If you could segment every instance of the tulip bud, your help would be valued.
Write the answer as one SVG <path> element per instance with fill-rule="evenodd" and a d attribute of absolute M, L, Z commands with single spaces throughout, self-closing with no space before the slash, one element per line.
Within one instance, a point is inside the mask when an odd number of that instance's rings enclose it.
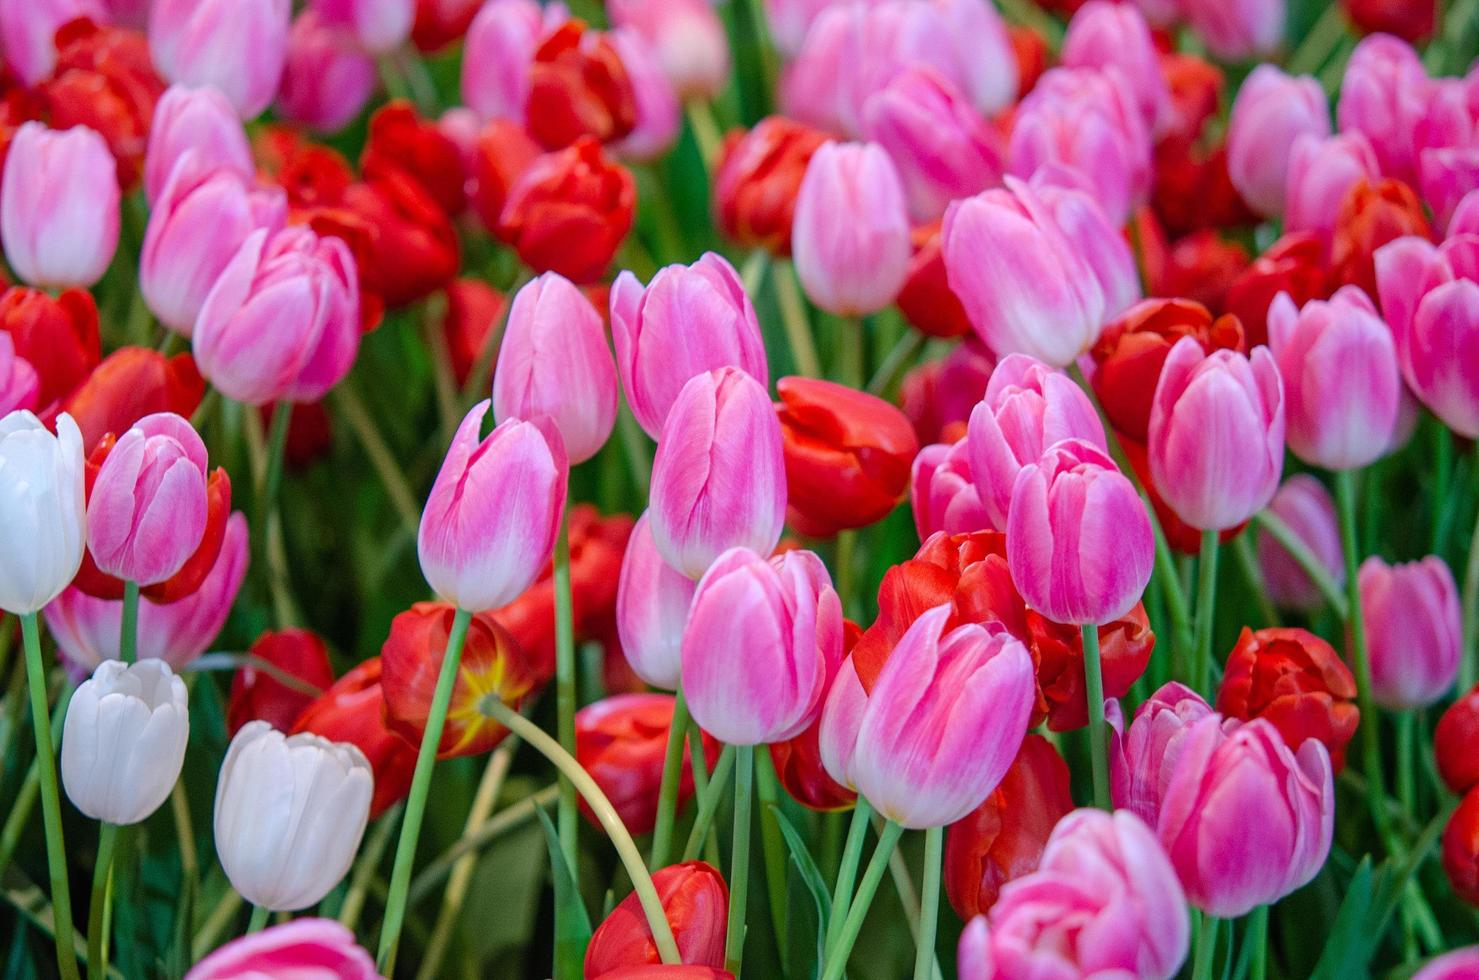
<path fill-rule="evenodd" d="M 1433 739 L 1438 771 L 1451 791 L 1460 796 L 1479 783 L 1479 727 L 1479 685 L 1449 706 L 1435 726 Z"/>
<path fill-rule="evenodd" d="M 285 969 L 300 971 L 320 971 L 339 980 L 376 980 L 380 976 L 369 953 L 357 944 L 351 931 L 334 920 L 321 918 L 301 918 L 232 940 L 198 962 L 185 976 L 185 980 L 231 980 L 251 976 L 268 976 Z"/>
<path fill-rule="evenodd" d="M 599 279 L 631 227 L 636 201 L 635 181 L 629 171 L 605 158 L 598 141 L 584 139 L 561 151 L 536 158 L 511 186 L 499 218 L 498 236 L 516 250 L 522 262 L 536 272 L 555 271 L 581 284 Z"/>
<path fill-rule="evenodd" d="M 1148 453 L 1152 476 L 1161 496 L 1180 519 L 1201 530 L 1230 528 L 1242 523 L 1267 504 L 1276 492 L 1283 465 L 1285 414 L 1283 386 L 1275 361 L 1266 349 L 1255 349 L 1250 359 L 1227 349 L 1206 354 L 1194 337 L 1180 339 L 1167 357 L 1157 387 L 1150 421 Z M 1215 426 L 1216 439 L 1209 437 Z"/>
<path fill-rule="evenodd" d="M 529 74 L 534 52 L 543 33 L 554 29 L 566 16 L 562 8 L 551 7 L 546 13 L 535 0 L 500 0 L 496 3 L 484 3 L 472 20 L 466 33 L 461 79 L 462 101 L 486 121 L 498 119 L 524 120 L 529 91 Z"/>
<path fill-rule="evenodd" d="M 1153 133 L 1163 132 L 1171 118 L 1170 94 L 1152 34 L 1143 14 L 1132 4 L 1109 3 L 1104 0 L 1089 0 L 1071 18 L 1063 42 L 1060 60 L 1065 67 L 1119 71 L 1122 82 L 1127 85 L 1146 128 Z"/>
<path fill-rule="evenodd" d="M 16 353 L 14 340 L 9 333 L 0 332 L 0 418 L 18 410 L 31 411 L 37 408 L 37 397 L 39 389 L 39 377 L 29 362 Z"/>
<path fill-rule="evenodd" d="M 90 377 L 100 358 L 99 318 L 96 305 L 90 293 L 80 289 L 69 289 L 54 297 L 40 290 L 13 286 L 0 295 L 0 330 L 10 335 L 16 355 L 26 360 L 36 372 L 38 384 L 36 401 L 43 414 L 50 415 L 58 401 L 68 396 Z"/>
<path fill-rule="evenodd" d="M 616 612 L 619 635 L 626 659 L 640 678 L 655 687 L 676 691 L 680 678 L 682 638 L 695 588 L 693 581 L 664 562 L 653 540 L 648 513 L 644 512 L 634 527 L 622 562 Z"/>
<path fill-rule="evenodd" d="M 612 332 L 622 386 L 635 417 L 648 434 L 657 439 L 680 391 L 693 376 L 733 366 L 767 386 L 769 377 L 764 347 L 755 311 L 733 266 L 715 253 L 706 253 L 691 265 L 673 265 L 660 269 L 644 289 L 630 271 L 622 271 L 611 288 L 610 309 Z"/>
<path fill-rule="evenodd" d="M 151 659 L 127 665 L 115 660 L 100 663 L 91 677 L 78 687 L 67 708 L 60 759 L 62 780 L 69 800 L 87 816 L 116 826 L 142 822 L 166 801 L 180 774 L 190 731 L 185 683 L 163 661 Z"/>
<path fill-rule="evenodd" d="M 591 29 L 581 20 L 570 18 L 546 33 L 534 49 L 529 70 L 527 103 L 524 118 L 531 135 L 546 148 L 557 151 L 587 136 L 602 143 L 620 139 L 630 133 L 636 122 L 635 94 L 625 68 L 604 32 Z"/>
<path fill-rule="evenodd" d="M 385 54 L 400 46 L 409 38 L 416 11 L 416 0 L 311 0 L 310 7 L 322 20 L 326 26 L 349 32 L 365 51 L 374 55 Z"/>
<path fill-rule="evenodd" d="M 1222 61 L 1242 61 L 1271 55 L 1284 40 L 1287 0 L 1184 0 L 1184 14 L 1192 28 L 1205 44 L 1212 55 Z"/>
<path fill-rule="evenodd" d="M 701 577 L 722 551 L 739 546 L 768 555 L 779 540 L 784 521 L 786 495 L 781 429 L 762 384 L 738 368 L 728 367 L 695 376 L 681 389 L 664 422 L 653 464 L 650 515 L 653 540 L 666 562 L 694 580 Z"/>
<path fill-rule="evenodd" d="M 93 285 L 103 276 L 117 247 L 119 228 L 119 193 L 114 162 L 105 142 L 95 131 L 81 126 L 61 131 L 50 130 L 37 121 L 22 124 L 9 144 L 0 186 L 0 235 L 6 259 L 21 279 L 33 285 L 50 288 Z"/>
<path fill-rule="evenodd" d="M 796 199 L 811 157 L 828 139 L 824 133 L 783 116 L 773 115 L 763 119 L 747 132 L 732 134 L 725 144 L 712 182 L 715 221 L 726 236 L 743 246 L 764 248 L 778 256 L 790 256 Z"/>
<path fill-rule="evenodd" d="M 792 240 L 797 274 L 809 298 L 820 307 L 837 315 L 854 317 L 873 313 L 892 303 L 904 281 L 911 252 L 908 217 L 903 188 L 897 170 L 878 144 L 830 144 L 820 147 L 809 162 L 796 201 Z M 838 214 L 849 214 L 848 221 L 835 220 Z"/>
<path fill-rule="evenodd" d="M 1447 565 L 1436 555 L 1415 562 L 1391 566 L 1375 555 L 1362 563 L 1358 575 L 1362 614 L 1368 639 L 1373 697 L 1379 705 L 1394 711 L 1432 705 L 1447 693 L 1456 679 L 1462 648 L 1462 619 L 1457 587 Z"/>
<path fill-rule="evenodd" d="M 653 883 L 685 968 L 715 970 L 723 964 L 729 896 L 722 874 L 703 861 L 691 861 L 663 868 L 652 873 Z M 585 978 L 642 977 L 641 967 L 662 962 L 637 895 L 632 893 L 619 903 L 591 935 L 584 962 Z M 694 975 L 694 980 L 714 976 L 713 971 Z M 638 973 L 626 972 L 637 967 Z"/>
<path fill-rule="evenodd" d="M 151 207 L 157 207 L 171 173 L 186 152 L 193 152 L 194 173 L 202 174 L 221 168 L 232 170 L 248 181 L 255 173 L 251 152 L 244 129 L 233 108 L 219 90 L 211 87 L 192 88 L 186 85 L 172 85 L 158 100 L 149 132 L 144 169 L 144 190 Z"/>
<path fill-rule="evenodd" d="M 677 140 L 682 123 L 680 107 L 672 85 L 648 42 L 630 29 L 622 28 L 610 33 L 610 42 L 625 67 L 634 93 L 635 123 L 630 133 L 615 144 L 612 149 L 620 159 L 642 162 L 651 162 L 663 156 Z"/>
<path fill-rule="evenodd" d="M 0 609 L 20 616 L 37 612 L 64 590 L 80 566 L 84 547 L 84 480 L 81 437 L 75 422 L 64 413 L 57 420 L 55 437 L 29 412 L 19 410 L 0 419 L 0 512 L 8 516 L 3 551 L 6 557 L 0 579 Z"/>
<path fill-rule="evenodd" d="M 1286 480 L 1269 504 L 1269 511 L 1285 523 L 1319 560 L 1333 582 L 1342 586 L 1345 578 L 1343 552 L 1334 504 L 1328 492 L 1316 478 L 1308 474 L 1297 474 Z M 1271 600 L 1282 607 L 1305 610 L 1316 610 L 1324 601 L 1324 596 L 1291 554 L 1266 531 L 1259 531 L 1257 555 L 1265 588 Z"/>
<path fill-rule="evenodd" d="M 1412 183 L 1417 178 L 1420 154 L 1431 133 L 1419 133 L 1430 126 L 1427 117 L 1433 104 L 1433 83 L 1412 45 L 1391 35 L 1379 34 L 1363 38 L 1353 50 L 1343 74 L 1336 109 L 1337 125 L 1342 132 L 1359 132 L 1367 137 L 1384 175 Z"/>
<path fill-rule="evenodd" d="M 291 687 L 250 660 L 236 671 L 232 682 L 226 718 L 228 734 L 233 735 L 254 719 L 265 721 L 280 731 L 291 731 L 302 712 L 315 698 L 313 691 L 324 692 L 333 682 L 333 672 L 324 641 L 312 631 L 298 628 L 289 628 L 276 632 L 264 632 L 252 645 L 248 653 L 251 658 L 262 661 L 300 683 Z"/>
<path fill-rule="evenodd" d="M 374 779 L 369 765 L 359 748 L 307 734 L 285 736 L 265 722 L 252 721 L 235 734 L 221 766 L 214 808 L 214 837 L 218 858 L 233 887 L 252 904 L 275 911 L 295 911 L 317 903 L 342 880 L 355 856 L 367 822 Z"/>
<path fill-rule="evenodd" d="M 712 99 L 720 93 L 728 82 L 730 64 L 727 35 L 718 15 L 707 0 L 612 0 L 608 12 L 614 27 L 635 30 L 655 50 L 663 69 L 681 99 Z"/>
<path fill-rule="evenodd" d="M 1375 181 L 1379 174 L 1377 160 L 1369 141 L 1358 131 L 1327 136 L 1304 132 L 1293 141 L 1288 165 L 1285 199 L 1285 230 L 1291 232 L 1311 231 L 1328 243 L 1335 232 L 1337 214 L 1350 189 L 1362 181 Z"/>
<path fill-rule="evenodd" d="M 1315 78 L 1288 76 L 1270 63 L 1256 67 L 1238 91 L 1228 125 L 1228 169 L 1233 182 L 1243 199 L 1261 214 L 1269 218 L 1284 213 L 1291 151 L 1301 136 L 1327 137 L 1330 133 L 1329 114 L 1324 94 Z"/>
<path fill-rule="evenodd" d="M 548 416 L 559 432 L 572 465 L 590 459 L 608 439 L 614 424 L 617 406 L 616 373 L 601 316 L 576 287 L 558 273 L 546 273 L 526 284 L 515 296 L 505 326 L 494 377 L 492 403 L 497 420 Z"/>
<path fill-rule="evenodd" d="M 275 111 L 284 119 L 301 124 L 318 133 L 331 134 L 342 130 L 361 113 L 374 93 L 379 81 L 374 61 L 344 32 L 326 25 L 315 10 L 306 10 L 295 18 L 288 33 L 281 84 L 276 91 Z"/>
<path fill-rule="evenodd" d="M 170 82 L 215 87 L 225 95 L 242 119 L 251 119 L 263 111 L 271 101 L 282 75 L 291 10 L 290 0 L 155 0 L 149 21 L 149 43 L 156 67 Z"/>
<path fill-rule="evenodd" d="M 991 521 L 980 491 L 973 478 L 968 440 L 962 438 L 951 445 L 935 444 L 923 448 L 914 459 L 911 471 L 911 501 L 916 531 L 922 542 L 941 530 L 950 535 L 991 528 Z"/>
<path fill-rule="evenodd" d="M 381 684 L 382 662 L 379 656 L 358 664 L 299 712 L 290 734 L 309 732 L 330 740 L 354 745 L 362 751 L 373 769 L 374 787 L 369 818 L 374 819 L 409 793 L 418 748 L 391 730 L 386 723 L 386 702 Z"/>
<path fill-rule="evenodd" d="M 50 76 L 57 59 L 55 38 L 58 28 L 79 17 L 88 17 L 100 21 L 107 21 L 101 0 L 3 0 L 0 4 L 0 48 L 3 52 L 5 65 L 27 86 L 35 85 Z"/>

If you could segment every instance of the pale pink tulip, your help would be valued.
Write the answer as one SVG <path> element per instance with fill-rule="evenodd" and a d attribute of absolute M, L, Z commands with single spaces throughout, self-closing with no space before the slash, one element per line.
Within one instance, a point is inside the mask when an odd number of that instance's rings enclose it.
<path fill-rule="evenodd" d="M 197 86 L 213 86 L 223 93 L 243 119 L 253 118 L 269 106 L 283 72 L 291 10 L 290 0 L 155 0 L 150 16 L 148 38 L 155 66 L 168 81 Z"/>
<path fill-rule="evenodd" d="M 56 132 L 37 122 L 26 122 L 18 129 L 9 146 L 0 186 L 0 235 L 5 257 L 21 280 L 42 288 L 90 287 L 103 277 L 118 245 L 120 195 L 114 159 L 101 135 L 83 125 Z"/>
<path fill-rule="evenodd" d="M 233 108 L 219 90 L 209 87 L 196 88 L 185 85 L 173 85 L 165 92 L 156 105 L 145 156 L 144 190 L 151 207 L 157 207 L 167 182 L 180 159 L 187 151 L 193 153 L 193 167 L 201 174 L 225 167 L 247 180 L 254 176 L 255 168 L 245 131 Z"/>
<path fill-rule="evenodd" d="M 37 85 L 51 74 L 56 62 L 57 53 L 54 40 L 57 29 L 75 18 L 88 17 L 100 23 L 107 23 L 109 19 L 100 0 L 0 0 L 0 49 L 3 53 L 5 65 L 27 86 Z"/>
<path fill-rule="evenodd" d="M 1116 69 L 1132 94 L 1146 128 L 1153 134 L 1160 132 L 1169 121 L 1170 94 L 1160 63 L 1160 57 L 1144 15 L 1134 5 L 1103 0 L 1091 0 L 1078 9 L 1069 23 L 1060 54 L 1060 63 L 1067 68 Z"/>
<path fill-rule="evenodd" d="M 1350 189 L 1362 180 L 1374 182 L 1379 178 L 1378 163 L 1369 141 L 1358 131 L 1327 136 L 1305 133 L 1297 137 L 1292 146 L 1286 177 L 1284 227 L 1287 232 L 1315 232 L 1328 244 L 1331 240 L 1342 203 Z"/>
<path fill-rule="evenodd" d="M 644 512 L 634 526 L 622 561 L 616 601 L 616 623 L 625 658 L 637 675 L 653 687 L 676 691 L 680 680 L 682 638 L 696 585 L 693 580 L 675 570 L 664 561 L 653 540 L 648 513 Z"/>
<path fill-rule="evenodd" d="M 371 54 L 384 54 L 402 45 L 410 35 L 417 7 L 416 0 L 310 0 L 310 7 L 328 27 L 348 32 L 363 50 Z"/>
<path fill-rule="evenodd" d="M 1389 565 L 1376 555 L 1362 563 L 1358 575 L 1363 621 L 1366 628 L 1372 679 L 1372 695 L 1381 706 L 1395 711 L 1430 706 L 1444 697 L 1454 685 L 1462 650 L 1462 620 L 1458 591 L 1452 573 L 1442 559 L 1434 555 L 1408 564 Z"/>
<path fill-rule="evenodd" d="M 940 530 L 950 534 L 964 533 L 991 528 L 993 524 L 972 474 L 968 439 L 963 438 L 952 444 L 933 444 L 922 448 L 912 464 L 911 479 L 911 504 L 917 534 L 922 542 Z"/>
<path fill-rule="evenodd" d="M 1308 474 L 1298 474 L 1286 479 L 1267 509 L 1286 524 L 1294 534 L 1319 560 L 1321 565 L 1334 583 L 1343 585 L 1345 578 L 1343 552 L 1334 504 L 1329 493 L 1317 478 Z M 1257 555 L 1264 584 L 1270 599 L 1280 607 L 1316 611 L 1324 601 L 1323 594 L 1296 560 L 1265 530 L 1258 534 Z"/>
<path fill-rule="evenodd" d="M 1301 136 L 1325 137 L 1330 134 L 1329 112 L 1323 91 L 1315 78 L 1289 76 L 1270 63 L 1255 67 L 1238 91 L 1228 123 L 1227 162 L 1229 177 L 1245 202 L 1262 215 L 1271 217 L 1283 214 L 1293 147 Z"/>
<path fill-rule="evenodd" d="M 710 0 L 609 0 L 607 10 L 614 28 L 630 28 L 640 34 L 657 54 L 657 59 L 681 99 L 712 99 L 722 91 L 729 79 L 729 51 L 727 34 Z"/>

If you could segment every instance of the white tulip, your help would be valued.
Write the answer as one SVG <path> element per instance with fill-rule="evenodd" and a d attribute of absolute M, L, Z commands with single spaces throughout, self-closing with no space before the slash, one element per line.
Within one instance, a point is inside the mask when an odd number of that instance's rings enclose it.
<path fill-rule="evenodd" d="M 57 596 L 74 578 L 83 558 L 85 509 L 84 466 L 81 435 L 73 419 L 63 412 L 56 420 L 57 435 L 52 435 L 31 412 L 15 411 L 0 420 L 0 609 L 20 615 L 35 613 Z"/>
<path fill-rule="evenodd" d="M 218 857 L 233 886 L 248 902 L 275 911 L 295 911 L 317 903 L 347 874 L 366 827 L 373 788 L 373 771 L 359 748 L 306 733 L 286 736 L 261 720 L 246 724 L 233 739 L 221 768 L 215 801 L 214 832 Z"/>
<path fill-rule="evenodd" d="M 103 663 L 78 688 L 69 705 L 64 726 L 61 753 L 61 774 L 66 793 L 78 810 L 92 818 L 116 825 L 135 824 L 147 818 L 166 801 L 181 772 L 189 734 L 186 687 L 163 660 L 150 659 L 127 665 L 114 659 Z"/>

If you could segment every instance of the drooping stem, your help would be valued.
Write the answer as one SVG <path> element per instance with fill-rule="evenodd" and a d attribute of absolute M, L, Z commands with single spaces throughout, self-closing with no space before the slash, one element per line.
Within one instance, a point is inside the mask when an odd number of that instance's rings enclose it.
<path fill-rule="evenodd" d="M 575 716 L 577 705 L 577 687 L 570 568 L 568 515 L 562 515 L 561 525 L 556 538 L 553 560 L 553 579 L 555 603 L 556 647 L 556 688 L 557 732 L 561 747 L 573 756 L 576 750 L 575 735 Z M 562 777 L 559 782 L 560 788 L 557 822 L 560 845 L 578 890 L 579 880 L 577 856 L 578 834 L 578 810 L 575 789 L 568 779 Z"/>
<path fill-rule="evenodd" d="M 1248 916 L 1248 931 L 1244 941 L 1250 945 L 1252 951 L 1250 973 L 1251 980 L 1266 980 L 1268 952 L 1267 947 L 1267 937 L 1269 908 L 1266 904 L 1254 909 Z"/>
<path fill-rule="evenodd" d="M 1109 775 L 1100 643 L 1097 624 L 1082 625 L 1082 642 L 1085 677 L 1085 689 L 1089 719 L 1092 779 L 1095 807 L 1107 810 L 1111 809 L 1109 785 Z"/>
<path fill-rule="evenodd" d="M 734 815 L 734 830 L 730 884 L 730 899 L 726 938 L 726 970 L 738 980 L 742 965 L 746 925 L 746 912 L 750 857 L 751 819 L 754 760 L 754 746 L 736 746 Z"/>
<path fill-rule="evenodd" d="M 774 265 L 772 278 L 783 325 L 798 373 L 805 377 L 818 378 L 822 376 L 820 361 L 816 349 L 810 321 L 796 280 L 794 266 L 788 262 L 779 262 Z"/>
<path fill-rule="evenodd" d="M 935 946 L 942 873 L 944 830 L 943 826 L 926 829 L 925 843 L 924 868 L 914 975 L 914 980 L 931 980 L 933 973 Z"/>
<path fill-rule="evenodd" d="M 1196 939 L 1192 980 L 1210 980 L 1211 976 L 1219 924 L 1219 920 L 1212 916 L 1203 914 Z"/>
<path fill-rule="evenodd" d="M 22 628 L 37 758 L 55 926 L 54 934 L 59 971 L 64 980 L 76 980 L 80 977 L 73 942 L 74 929 L 67 872 L 67 858 L 63 833 L 56 764 L 52 741 L 45 672 L 41 654 L 39 626 L 35 612 L 20 616 Z"/>
<path fill-rule="evenodd" d="M 697 814 L 682 856 L 683 861 L 691 861 L 697 857 L 712 824 L 714 817 L 730 783 L 730 774 L 735 764 L 736 748 L 727 744 L 722 751 L 713 771 L 707 792 L 700 794 Z"/>
<path fill-rule="evenodd" d="M 114 854 L 119 828 L 113 824 L 104 822 L 100 824 L 98 847 L 93 878 L 89 912 L 88 939 L 88 975 L 90 979 L 106 977 L 108 964 L 108 945 L 107 911 L 112 899 Z"/>
<path fill-rule="evenodd" d="M 460 663 L 463 646 L 471 619 L 470 612 L 458 608 L 454 618 L 421 742 L 397 847 L 377 956 L 377 964 L 382 975 L 392 975 L 396 950 L 402 925 L 421 824 L 424 817 L 433 769 Z"/>
<path fill-rule="evenodd" d="M 1196 638 L 1194 660 L 1190 670 L 1191 685 L 1197 692 L 1206 695 L 1209 691 L 1209 681 L 1212 656 L 1212 641 L 1216 602 L 1217 570 L 1219 543 L 1219 532 L 1215 529 L 1203 531 L 1199 565 L 1199 578 L 1196 619 Z"/>
<path fill-rule="evenodd" d="M 826 962 L 823 980 L 840 980 L 845 970 L 852 949 L 881 880 L 888 867 L 889 859 L 903 832 L 903 826 L 890 821 L 885 826 L 859 887 L 858 892 L 851 903 L 844 923 L 833 946 L 826 951 Z"/>
<path fill-rule="evenodd" d="M 120 632 L 120 658 L 123 663 L 130 664 L 135 663 L 137 652 L 137 629 L 140 595 L 140 588 L 137 582 L 125 579 Z"/>
<path fill-rule="evenodd" d="M 686 745 L 688 712 L 681 683 L 676 692 L 672 719 L 669 731 L 660 786 L 649 867 L 655 871 L 666 865 L 675 821 Z"/>
<path fill-rule="evenodd" d="M 1255 515 L 1254 522 L 1263 530 L 1270 534 L 1279 545 L 1285 549 L 1316 586 L 1338 617 L 1343 620 L 1347 617 L 1346 601 L 1340 586 L 1315 554 L 1282 519 L 1270 511 L 1264 510 Z"/>
<path fill-rule="evenodd" d="M 261 931 L 265 926 L 270 915 L 270 910 L 264 906 L 253 906 L 253 908 L 245 935 L 251 935 Z"/>
<path fill-rule="evenodd" d="M 859 795 L 857 799 L 845 844 L 832 899 L 832 912 L 823 948 L 830 951 L 840 934 L 851 904 L 855 882 L 872 810 L 866 799 Z"/>
<path fill-rule="evenodd" d="M 1363 773 L 1367 780 L 1368 804 L 1374 824 L 1383 839 L 1389 838 L 1384 803 L 1386 794 L 1379 740 L 1379 720 L 1372 693 L 1372 677 L 1358 580 L 1359 554 L 1356 533 L 1356 500 L 1355 475 L 1351 470 L 1336 473 L 1336 493 L 1346 574 L 1347 606 L 1346 625 L 1356 677 L 1360 722 L 1358 726 L 1363 739 Z"/>

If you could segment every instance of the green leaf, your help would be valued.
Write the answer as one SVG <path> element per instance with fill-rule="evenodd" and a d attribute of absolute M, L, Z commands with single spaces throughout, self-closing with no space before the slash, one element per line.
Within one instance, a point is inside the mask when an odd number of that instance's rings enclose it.
<path fill-rule="evenodd" d="M 788 933 L 788 948 L 785 952 L 787 975 L 794 980 L 801 978 L 813 980 L 820 975 L 824 941 L 831 912 L 830 892 L 802 836 L 786 817 L 778 805 L 769 808 L 777 822 L 790 853 L 792 871 L 787 878 L 798 877 L 813 900 L 809 907 L 805 902 L 792 903 Z"/>
<path fill-rule="evenodd" d="M 564 931 L 557 931 L 554 940 L 554 980 L 578 980 L 582 977 L 584 956 L 592 934 L 588 912 L 580 896 L 573 874 L 564 857 L 556 829 L 542 806 L 536 812 L 545 833 L 549 854 L 555 895 L 556 919 Z"/>
<path fill-rule="evenodd" d="M 1360 863 L 1346 888 L 1346 892 L 1311 980 L 1345 980 L 1369 976 L 1369 962 L 1381 940 L 1382 907 L 1387 903 L 1383 892 L 1389 891 L 1386 866 L 1374 873 L 1371 859 L 1368 855 Z"/>

